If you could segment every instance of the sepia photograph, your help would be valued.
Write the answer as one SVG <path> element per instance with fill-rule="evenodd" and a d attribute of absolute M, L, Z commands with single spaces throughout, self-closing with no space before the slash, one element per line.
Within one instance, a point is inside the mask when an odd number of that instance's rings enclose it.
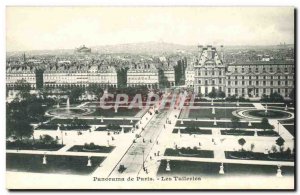
<path fill-rule="evenodd" d="M 296 183 L 295 122 L 296 106 L 295 91 L 296 85 L 295 32 L 296 7 L 262 7 L 135 6 L 7 6 L 5 12 L 6 56 L 6 92 L 5 96 L 6 122 L 5 152 L 6 156 L 6 188 L 11 190 L 26 189 L 50 189 L 54 190 L 71 189 L 98 190 L 179 190 L 295 190 Z"/>

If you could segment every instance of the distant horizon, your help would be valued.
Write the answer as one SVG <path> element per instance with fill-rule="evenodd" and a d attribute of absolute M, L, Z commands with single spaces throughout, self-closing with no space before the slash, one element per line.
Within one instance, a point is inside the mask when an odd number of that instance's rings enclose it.
<path fill-rule="evenodd" d="M 247 45 L 241 44 L 231 45 L 217 44 L 184 44 L 169 42 L 151 41 L 147 41 L 143 42 L 132 42 L 116 44 L 106 44 L 100 45 L 102 44 L 90 46 L 86 44 L 81 44 L 74 48 L 67 48 L 69 47 L 64 48 L 42 49 L 24 50 L 7 50 L 6 53 L 15 52 L 30 52 L 47 51 L 66 50 L 74 50 L 79 47 L 84 45 L 85 46 L 89 48 L 94 48 L 108 46 L 128 45 L 139 44 L 155 43 L 156 44 L 169 44 L 187 47 L 190 47 L 195 46 L 195 50 L 197 50 L 196 46 L 197 47 L 199 45 L 208 46 L 206 45 L 211 45 L 215 47 L 219 47 L 222 45 L 225 47 L 223 48 L 230 47 L 244 47 L 242 46 L 249 47 L 261 47 L 274 46 L 278 46 L 280 45 L 280 43 L 277 44 L 259 44 L 261 45 L 255 44 L 252 45 L 248 44 Z M 285 44 L 286 45 L 293 45 L 294 47 L 294 43 L 285 43 Z M 173 49 L 176 50 L 176 48 Z M 282 44 L 284 44 L 284 43 L 281 43 Z"/>
<path fill-rule="evenodd" d="M 294 7 L 78 7 L 6 7 L 6 47 L 7 51 L 34 51 L 68 49 L 73 49 L 83 44 L 92 47 L 111 45 L 129 44 L 149 42 L 170 43 L 186 46 L 200 44 L 205 45 L 209 44 L 214 45 L 277 45 L 284 42 L 294 44 Z"/>

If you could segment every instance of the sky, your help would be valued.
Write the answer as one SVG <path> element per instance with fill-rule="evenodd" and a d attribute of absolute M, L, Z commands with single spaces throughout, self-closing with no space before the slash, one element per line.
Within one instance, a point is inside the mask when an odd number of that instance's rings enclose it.
<path fill-rule="evenodd" d="M 82 45 L 91 46 L 118 44 L 148 42 L 166 42 L 187 45 L 205 44 L 221 45 L 274 45 L 284 42 L 288 44 L 294 44 L 294 9 L 291 7 L 245 7 L 241 8 L 235 7 L 6 7 L 6 45 L 7 51 L 43 50 L 50 49 L 73 49 Z"/>

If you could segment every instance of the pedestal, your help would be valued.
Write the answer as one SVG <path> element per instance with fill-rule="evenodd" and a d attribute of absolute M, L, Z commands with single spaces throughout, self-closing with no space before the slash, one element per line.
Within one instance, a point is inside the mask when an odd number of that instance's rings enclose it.
<path fill-rule="evenodd" d="M 88 159 L 87 165 L 88 167 L 92 166 L 91 160 L 89 156 Z"/>
<path fill-rule="evenodd" d="M 166 171 L 169 172 L 171 171 L 169 160 L 167 160 L 167 162 Z"/>
<path fill-rule="evenodd" d="M 288 110 L 288 106 L 286 104 L 285 109 L 286 112 Z"/>
<path fill-rule="evenodd" d="M 47 163 L 47 158 L 44 154 L 43 159 L 43 163 L 42 164 L 46 165 Z"/>
<path fill-rule="evenodd" d="M 216 127 L 217 123 L 216 118 L 214 118 L 214 124 Z"/>
<path fill-rule="evenodd" d="M 181 120 L 181 124 L 184 124 L 183 121 L 184 120 Z"/>
<path fill-rule="evenodd" d="M 277 172 L 276 176 L 278 177 L 282 177 L 282 172 L 280 166 L 278 166 Z"/>
<path fill-rule="evenodd" d="M 212 110 L 212 114 L 215 114 L 215 108 L 213 106 Z"/>
<path fill-rule="evenodd" d="M 251 122 L 249 121 L 248 125 L 249 127 L 252 126 Z"/>
<path fill-rule="evenodd" d="M 224 174 L 224 167 L 222 162 L 220 166 L 219 174 Z"/>

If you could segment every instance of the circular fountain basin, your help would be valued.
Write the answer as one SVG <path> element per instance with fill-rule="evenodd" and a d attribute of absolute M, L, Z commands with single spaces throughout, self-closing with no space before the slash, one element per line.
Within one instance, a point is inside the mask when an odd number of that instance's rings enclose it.
<path fill-rule="evenodd" d="M 260 119 L 264 118 L 282 120 L 290 119 L 294 118 L 294 114 L 292 112 L 280 110 L 274 109 L 268 109 L 266 113 L 266 110 L 262 109 L 256 110 L 258 109 L 248 109 L 246 110 L 242 110 L 237 112 L 238 115 L 244 118 L 255 119 Z"/>
<path fill-rule="evenodd" d="M 70 108 L 58 108 L 52 109 L 46 112 L 46 115 L 51 116 L 62 116 L 60 117 L 80 116 L 87 115 L 95 111 L 89 108 L 84 108 L 72 107 Z"/>

